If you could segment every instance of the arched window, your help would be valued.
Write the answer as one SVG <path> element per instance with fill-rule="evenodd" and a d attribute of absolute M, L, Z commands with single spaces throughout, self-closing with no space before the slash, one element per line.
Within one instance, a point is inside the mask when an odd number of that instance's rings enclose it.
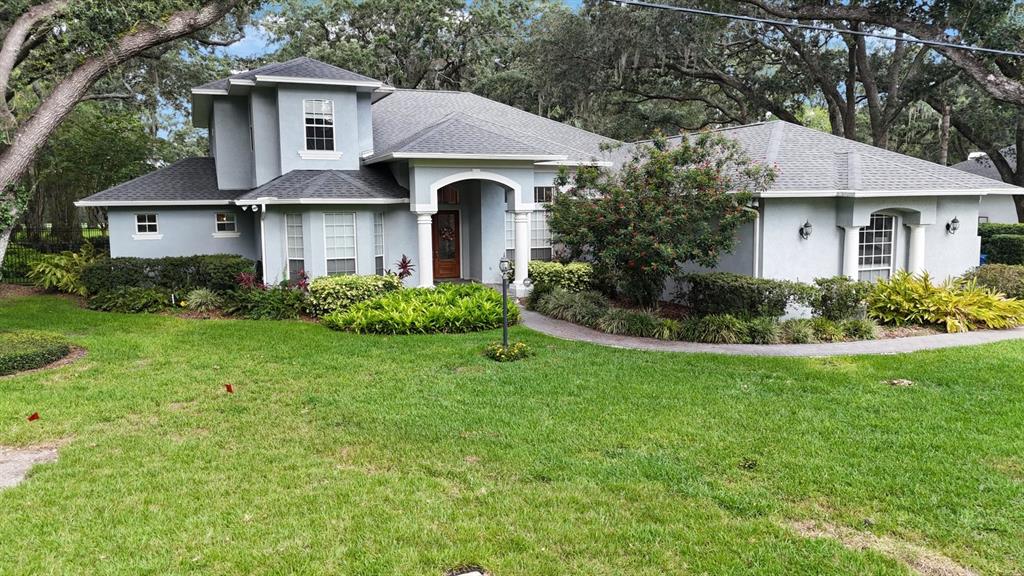
<path fill-rule="evenodd" d="M 876 213 L 871 215 L 869 225 L 860 229 L 859 236 L 859 278 L 863 280 L 872 281 L 889 278 L 893 272 L 895 259 L 896 233 L 896 217 L 891 215 Z"/>

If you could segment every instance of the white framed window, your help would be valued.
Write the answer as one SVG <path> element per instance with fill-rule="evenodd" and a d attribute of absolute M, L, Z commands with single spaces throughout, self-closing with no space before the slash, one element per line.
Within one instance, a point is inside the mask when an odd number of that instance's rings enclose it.
<path fill-rule="evenodd" d="M 136 234 L 157 234 L 159 233 L 157 213 L 143 213 L 141 214 L 136 214 Z"/>
<path fill-rule="evenodd" d="M 505 253 L 507 259 L 515 261 L 515 234 L 514 213 L 510 211 L 505 211 L 505 218 L 504 234 L 505 242 Z"/>
<path fill-rule="evenodd" d="M 378 212 L 374 214 L 374 221 L 375 273 L 378 275 L 383 275 L 385 271 L 384 231 L 384 212 Z"/>
<path fill-rule="evenodd" d="M 305 269 L 304 254 L 304 232 L 303 227 L 302 214 L 294 213 L 286 214 L 286 246 L 288 265 L 288 278 L 291 280 L 297 280 Z"/>
<path fill-rule="evenodd" d="M 859 234 L 859 276 L 861 280 L 871 281 L 889 278 L 892 274 L 895 260 L 896 232 L 896 216 L 881 214 L 871 214 L 869 225 L 860 229 Z"/>
<path fill-rule="evenodd" d="M 328 275 L 343 274 L 356 274 L 356 217 L 355 213 L 349 212 L 345 213 L 324 213 L 324 228 L 326 263 L 326 270 Z"/>
<path fill-rule="evenodd" d="M 555 192 L 555 186 L 539 186 L 534 188 L 534 203 L 543 203 L 551 203 Z"/>
<path fill-rule="evenodd" d="M 215 231 L 223 233 L 232 233 L 237 232 L 237 228 L 236 215 L 232 212 L 218 212 L 215 216 Z"/>
<path fill-rule="evenodd" d="M 531 260 L 552 260 L 552 238 L 548 220 L 549 214 L 547 210 L 539 210 L 531 213 Z"/>
<path fill-rule="evenodd" d="M 333 100 L 304 100 L 304 115 L 305 147 L 306 151 L 335 151 L 334 121 L 334 111 Z"/>

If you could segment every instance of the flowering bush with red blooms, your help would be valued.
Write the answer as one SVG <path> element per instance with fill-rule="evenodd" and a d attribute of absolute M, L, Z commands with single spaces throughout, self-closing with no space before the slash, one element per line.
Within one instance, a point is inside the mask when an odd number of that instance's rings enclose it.
<path fill-rule="evenodd" d="M 618 171 L 581 166 L 572 177 L 563 173 L 555 184 L 569 187 L 568 191 L 556 196 L 551 207 L 550 226 L 557 242 L 563 244 L 573 258 L 593 261 L 595 278 L 605 289 L 642 305 L 654 305 L 662 293 L 665 283 L 683 263 L 694 262 L 704 266 L 714 266 L 721 255 L 734 249 L 738 227 L 753 219 L 752 211 L 745 209 L 753 192 L 765 189 L 775 178 L 775 170 L 752 162 L 735 142 L 713 133 L 703 133 L 672 144 L 659 135 L 650 145 L 640 146 L 630 161 Z"/>

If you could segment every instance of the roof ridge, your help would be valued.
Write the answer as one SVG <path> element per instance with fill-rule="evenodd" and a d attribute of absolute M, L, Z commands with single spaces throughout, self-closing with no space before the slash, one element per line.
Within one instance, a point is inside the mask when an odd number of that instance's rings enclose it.
<path fill-rule="evenodd" d="M 389 147 L 393 151 L 398 151 L 421 140 L 437 128 L 445 124 L 450 123 L 458 112 L 452 112 L 441 117 L 438 121 L 428 125 L 404 139 Z"/>
<path fill-rule="evenodd" d="M 342 170 L 330 170 L 327 177 L 340 179 L 353 185 L 366 192 L 372 193 L 372 190 L 362 182 L 352 178 Z"/>

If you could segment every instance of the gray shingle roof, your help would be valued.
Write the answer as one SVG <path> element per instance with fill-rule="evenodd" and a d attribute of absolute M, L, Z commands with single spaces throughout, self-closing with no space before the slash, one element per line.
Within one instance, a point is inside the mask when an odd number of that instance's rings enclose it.
<path fill-rule="evenodd" d="M 314 199 L 349 200 L 377 200 L 386 199 L 399 201 L 408 199 L 408 191 L 400 187 L 388 171 L 382 168 L 363 167 L 358 170 L 295 170 L 241 195 L 239 201 L 254 200 L 258 198 L 276 198 L 280 200 Z"/>
<path fill-rule="evenodd" d="M 378 80 L 306 57 L 300 57 L 284 62 L 269 64 L 256 69 L 236 74 L 224 79 L 220 79 L 197 87 L 199 89 L 217 89 L 226 90 L 229 85 L 229 79 L 255 80 L 256 76 L 274 76 L 341 81 L 364 82 L 379 82 Z"/>
<path fill-rule="evenodd" d="M 513 154 L 534 154 L 566 156 L 568 160 L 582 161 L 607 160 L 610 155 L 601 149 L 602 144 L 619 144 L 614 140 L 552 120 L 470 93 L 446 91 L 397 90 L 391 94 L 376 101 L 373 105 L 374 156 L 379 157 L 398 151 L 415 143 L 415 152 L 432 153 Z"/>
<path fill-rule="evenodd" d="M 207 157 L 195 157 L 184 159 L 168 166 L 90 196 L 80 201 L 85 204 L 94 203 L 115 205 L 126 202 L 226 202 L 234 199 L 241 192 L 237 190 L 222 190 L 218 189 L 214 159 Z"/>
<path fill-rule="evenodd" d="M 953 165 L 953 168 L 995 180 L 1002 181 L 1001 175 L 988 155 L 983 154 L 978 156 Z M 1016 146 L 1009 146 L 1001 150 L 1002 154 L 1012 166 L 1016 161 Z"/>
<path fill-rule="evenodd" d="M 1011 192 L 1018 189 L 1013 186 L 952 168 L 805 127 L 781 121 L 772 121 L 718 130 L 717 133 L 737 141 L 754 161 L 778 167 L 778 178 L 768 190 L 794 192 L 855 191 L 894 192 L 909 191 L 1005 190 Z"/>

